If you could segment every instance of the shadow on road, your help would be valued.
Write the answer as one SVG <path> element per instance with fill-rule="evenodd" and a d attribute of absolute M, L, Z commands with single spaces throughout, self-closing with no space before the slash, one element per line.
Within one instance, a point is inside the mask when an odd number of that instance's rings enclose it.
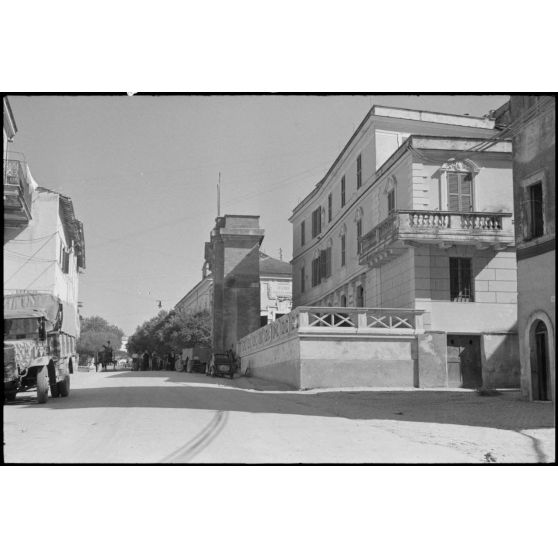
<path fill-rule="evenodd" d="M 510 430 L 554 428 L 554 406 L 550 404 L 539 404 L 522 400 L 517 392 L 504 392 L 501 397 L 479 397 L 475 392 L 421 391 L 406 392 L 370 391 L 308 393 L 300 392 L 278 392 L 270 393 L 221 387 L 215 384 L 205 386 L 198 384 L 192 385 L 144 386 L 128 386 L 73 388 L 69 398 L 50 399 L 44 404 L 38 406 L 34 392 L 19 394 L 16 402 L 9 404 L 37 410 L 48 409 L 59 410 L 99 407 L 192 409 L 252 413 L 265 413 L 347 418 L 353 420 L 388 420 L 478 426 Z M 130 374 L 162 376 L 163 371 L 115 374 L 115 378 Z M 197 381 L 201 379 L 193 375 L 192 380 Z"/>

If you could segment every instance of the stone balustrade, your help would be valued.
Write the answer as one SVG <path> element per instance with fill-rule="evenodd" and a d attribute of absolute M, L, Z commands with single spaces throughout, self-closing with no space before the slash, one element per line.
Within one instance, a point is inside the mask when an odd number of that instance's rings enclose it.
<path fill-rule="evenodd" d="M 408 241 L 416 243 L 480 244 L 498 246 L 504 246 L 513 244 L 514 240 L 512 213 L 494 212 L 457 212 L 414 210 L 395 210 L 386 219 L 360 238 L 360 244 L 361 263 L 365 262 L 371 254 L 383 250 L 396 241 Z"/>
<path fill-rule="evenodd" d="M 412 336 L 423 332 L 423 310 L 407 309 L 372 308 L 320 307 L 298 307 L 290 313 L 242 338 L 238 344 L 238 352 L 242 355 L 246 354 L 302 334 L 307 335 L 329 335 L 342 336 L 353 335 Z"/>

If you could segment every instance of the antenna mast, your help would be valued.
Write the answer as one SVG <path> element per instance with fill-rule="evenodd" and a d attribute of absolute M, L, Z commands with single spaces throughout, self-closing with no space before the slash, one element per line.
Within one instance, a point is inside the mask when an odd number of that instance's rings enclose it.
<path fill-rule="evenodd" d="M 221 190 L 220 186 L 221 174 L 219 171 L 219 177 L 217 187 L 217 217 L 220 217 L 220 198 Z"/>

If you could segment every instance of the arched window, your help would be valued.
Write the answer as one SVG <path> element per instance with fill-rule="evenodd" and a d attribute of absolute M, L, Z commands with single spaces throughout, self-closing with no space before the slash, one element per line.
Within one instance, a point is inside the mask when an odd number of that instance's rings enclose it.
<path fill-rule="evenodd" d="M 345 294 L 342 294 L 340 298 L 340 306 L 342 307 L 346 307 L 347 305 L 347 299 Z"/>
<path fill-rule="evenodd" d="M 356 289 L 356 307 L 360 307 L 360 308 L 364 307 L 364 289 L 362 285 L 358 285 Z"/>
<path fill-rule="evenodd" d="M 462 160 L 456 160 L 453 157 L 443 164 L 440 170 L 442 179 L 442 187 L 441 191 L 442 195 L 441 206 L 442 209 L 458 213 L 474 212 L 474 178 L 480 169 L 474 162 L 468 159 Z"/>

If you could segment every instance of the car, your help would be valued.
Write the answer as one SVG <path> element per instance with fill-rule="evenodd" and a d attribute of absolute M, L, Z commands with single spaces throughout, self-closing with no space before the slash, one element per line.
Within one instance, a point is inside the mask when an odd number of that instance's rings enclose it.
<path fill-rule="evenodd" d="M 211 358 L 208 372 L 210 376 L 228 376 L 232 379 L 236 370 L 236 365 L 235 361 L 229 354 L 225 353 L 214 353 Z"/>

